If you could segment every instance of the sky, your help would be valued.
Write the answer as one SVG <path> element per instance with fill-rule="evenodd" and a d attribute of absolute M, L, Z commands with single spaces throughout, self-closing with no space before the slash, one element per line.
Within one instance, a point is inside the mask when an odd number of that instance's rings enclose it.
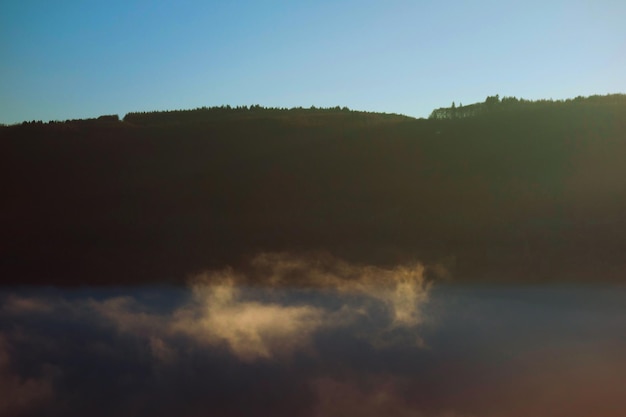
<path fill-rule="evenodd" d="M 351 109 L 403 114 L 426 118 L 434 108 L 483 101 L 487 95 L 514 96 L 528 99 L 559 98 L 626 92 L 626 2 L 619 0 L 442 1 L 370 0 L 236 1 L 180 0 L 176 1 L 116 0 L 105 2 L 29 0 L 10 0 L 0 3 L 0 123 L 9 124 L 29 120 L 62 120 L 139 111 L 187 109 L 205 106 L 258 104 L 272 107 L 347 106 Z"/>

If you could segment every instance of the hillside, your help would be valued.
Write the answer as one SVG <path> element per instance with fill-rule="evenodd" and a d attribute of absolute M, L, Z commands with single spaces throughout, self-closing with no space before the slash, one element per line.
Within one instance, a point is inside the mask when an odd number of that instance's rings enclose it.
<path fill-rule="evenodd" d="M 189 111 L 132 113 L 119 120 L 116 116 L 45 124 L 38 122 L 0 128 L 0 187 L 3 191 L 0 274 L 3 284 L 116 284 L 184 281 L 190 273 L 238 263 L 261 251 L 326 251 L 355 262 L 384 265 L 411 260 L 446 264 L 454 280 L 464 282 L 622 281 L 626 267 L 626 164 L 626 95 L 584 97 L 562 102 L 490 98 L 474 105 L 435 110 L 428 120 L 339 109 L 204 108 Z"/>

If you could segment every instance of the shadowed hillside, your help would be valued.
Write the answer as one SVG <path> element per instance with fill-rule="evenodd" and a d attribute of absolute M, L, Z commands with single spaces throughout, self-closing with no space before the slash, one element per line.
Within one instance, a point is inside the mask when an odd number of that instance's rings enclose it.
<path fill-rule="evenodd" d="M 490 96 L 484 103 L 436 110 L 428 120 L 339 109 L 268 109 L 257 106 L 238 108 L 223 107 L 170 112 L 130 113 L 120 120 L 115 116 L 46 124 L 35 122 L 0 128 L 1 187 L 3 191 L 0 272 L 3 283 L 72 284 L 112 284 L 183 281 L 191 272 L 235 264 L 257 253 L 267 251 L 327 251 L 352 261 L 385 266 L 410 259 L 445 264 L 457 281 L 613 281 L 622 279 L 626 270 L 626 164 L 626 95 L 611 95 L 560 101 L 531 102 Z"/>

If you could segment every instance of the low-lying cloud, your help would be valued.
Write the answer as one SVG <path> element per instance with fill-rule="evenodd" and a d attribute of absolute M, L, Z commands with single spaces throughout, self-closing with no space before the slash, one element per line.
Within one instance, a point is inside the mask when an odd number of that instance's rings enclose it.
<path fill-rule="evenodd" d="M 283 253 L 271 253 L 258 256 L 251 261 L 257 277 L 264 277 L 272 285 L 282 287 L 295 286 L 316 288 L 367 297 L 384 303 L 391 313 L 393 326 L 413 327 L 424 321 L 421 315 L 421 308 L 428 299 L 428 292 L 433 282 L 426 279 L 426 267 L 420 263 L 398 266 L 386 269 L 374 266 L 366 266 L 354 265 L 328 255 L 320 255 L 305 257 L 299 257 Z"/>
<path fill-rule="evenodd" d="M 29 288 L 0 291 L 0 416 L 135 416 L 260 415 L 310 417 L 335 415 L 445 417 L 484 417 L 540 415 L 622 417 L 626 402 L 621 381 L 626 370 L 626 312 L 623 288 L 536 289 L 442 286 L 432 289 L 429 268 L 416 264 L 387 268 L 353 265 L 329 256 L 301 257 L 285 254 L 264 254 L 241 268 L 206 272 L 191 278 L 189 288 L 96 288 L 76 290 Z M 415 335 L 421 335 L 430 348 L 422 349 Z"/>
<path fill-rule="evenodd" d="M 307 305 L 289 306 L 273 303 L 241 300 L 239 290 L 233 280 L 228 279 L 218 283 L 195 284 L 194 289 L 194 300 L 189 304 L 175 311 L 169 326 L 171 332 L 184 334 L 203 344 L 212 345 L 225 342 L 236 356 L 247 361 L 259 358 L 270 358 L 276 355 L 285 355 L 308 346 L 313 333 L 325 324 L 327 314 L 323 309 Z"/>
<path fill-rule="evenodd" d="M 360 318 L 383 314 L 386 320 L 376 322 L 369 331 L 372 340 L 386 332 L 401 328 L 412 331 L 423 321 L 420 310 L 427 301 L 431 283 L 425 277 L 425 267 L 419 264 L 388 269 L 369 266 L 356 266 L 329 256 L 301 257 L 280 253 L 261 255 L 253 259 L 244 271 L 236 271 L 230 268 L 199 274 L 190 280 L 192 298 L 167 315 L 152 314 L 131 297 L 119 297 L 89 304 L 102 316 L 111 321 L 121 331 L 148 338 L 159 347 L 154 349 L 158 356 L 169 349 L 164 341 L 175 336 L 184 336 L 203 346 L 225 346 L 241 360 L 248 361 L 288 356 L 300 351 L 310 350 L 315 333 L 328 329 L 351 325 Z M 341 304 L 331 307 L 290 300 L 288 289 L 303 292 L 315 292 L 342 298 Z M 416 343 L 421 340 L 414 334 Z"/>

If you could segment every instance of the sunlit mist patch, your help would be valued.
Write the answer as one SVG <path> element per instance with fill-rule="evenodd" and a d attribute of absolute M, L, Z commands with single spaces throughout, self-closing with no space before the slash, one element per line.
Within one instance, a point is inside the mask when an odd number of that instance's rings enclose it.
<path fill-rule="evenodd" d="M 311 351 L 315 335 L 323 331 L 365 322 L 362 334 L 378 347 L 401 339 L 386 337 L 392 333 L 405 332 L 408 336 L 402 339 L 417 345 L 423 343 L 415 330 L 423 320 L 422 308 L 427 301 L 431 283 L 425 276 L 426 268 L 420 264 L 399 266 L 388 269 L 370 266 L 356 266 L 329 256 L 301 257 L 282 253 L 259 255 L 240 271 L 230 268 L 202 273 L 190 279 L 191 298 L 166 315 L 151 313 L 136 300 L 128 296 L 90 302 L 91 308 L 110 321 L 121 331 L 149 339 L 156 355 L 171 358 L 175 355 L 165 340 L 183 336 L 202 346 L 225 347 L 241 360 L 248 361 L 289 356 L 297 352 Z M 309 296 L 294 297 L 293 291 Z M 309 295 L 321 295 L 325 302 Z"/>
<path fill-rule="evenodd" d="M 194 338 L 197 342 L 209 345 L 223 342 L 227 343 L 233 353 L 242 359 L 249 360 L 287 354 L 309 345 L 311 334 L 324 324 L 326 313 L 323 309 L 307 305 L 290 306 L 275 303 L 241 300 L 240 291 L 231 279 L 218 283 L 194 284 L 194 300 L 189 304 L 175 311 L 170 325 L 172 331 L 182 333 Z"/>
<path fill-rule="evenodd" d="M 328 255 L 321 255 L 305 257 L 299 257 L 283 253 L 261 254 L 252 260 L 252 265 L 258 277 L 267 279 L 269 284 L 280 287 L 293 286 L 310 287 L 367 297 L 382 302 L 388 309 L 391 316 L 391 326 L 411 327 L 422 323 L 421 307 L 427 300 L 432 281 L 426 279 L 426 267 L 422 264 L 402 265 L 388 269 L 372 266 L 362 266 L 354 265 Z M 439 267 L 433 270 L 440 271 Z"/>

